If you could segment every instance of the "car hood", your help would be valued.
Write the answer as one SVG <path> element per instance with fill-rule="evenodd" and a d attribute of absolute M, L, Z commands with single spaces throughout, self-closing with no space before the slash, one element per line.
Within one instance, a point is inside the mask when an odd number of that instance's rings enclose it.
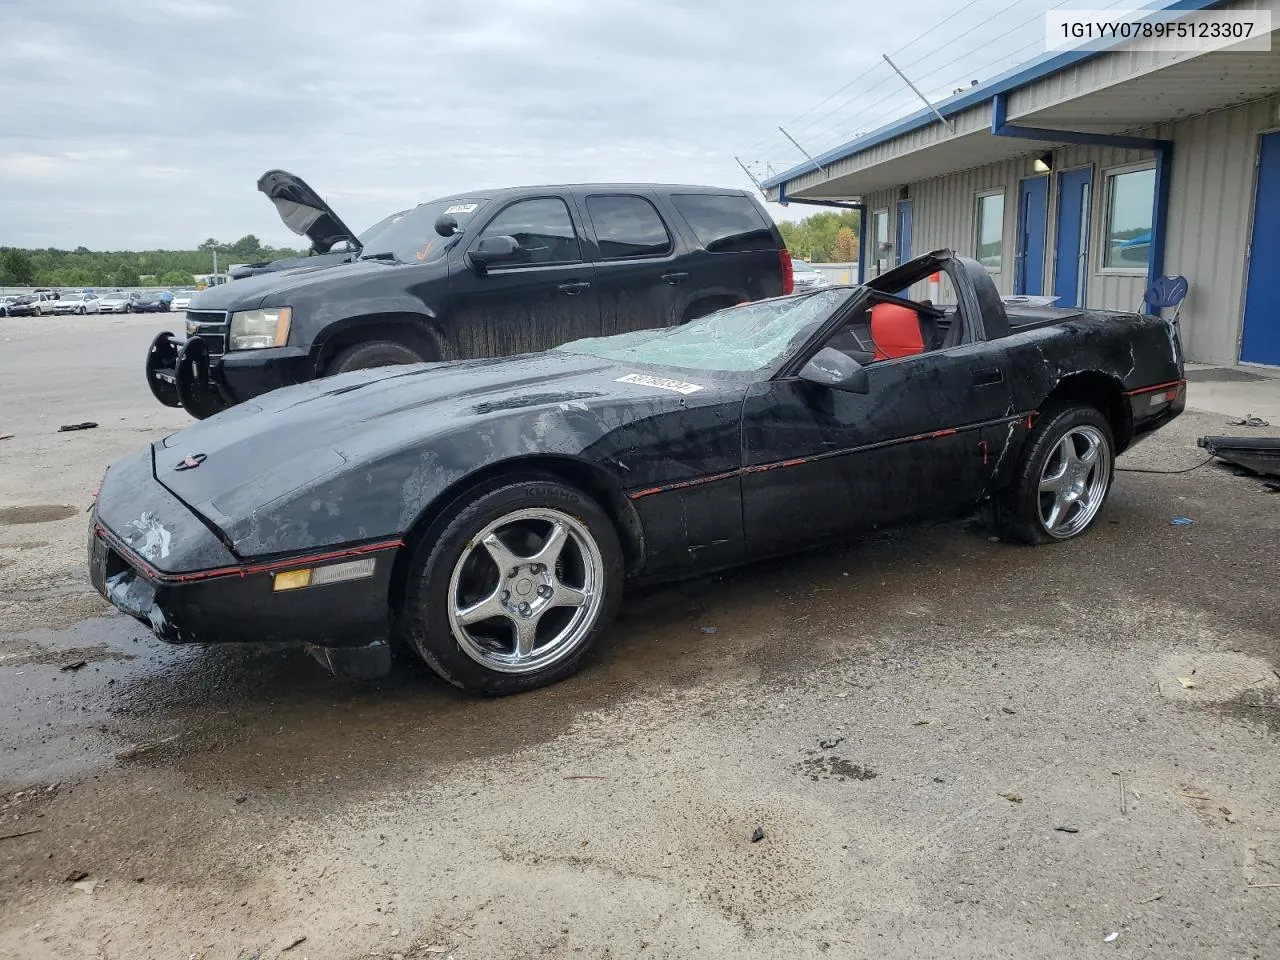
<path fill-rule="evenodd" d="M 327 253 L 337 242 L 348 241 L 356 251 L 362 249 L 358 237 L 340 219 L 324 200 L 301 178 L 282 170 L 269 170 L 260 177 L 257 184 L 258 189 L 272 201 L 286 227 L 296 234 L 308 237 L 317 253 Z"/>
<path fill-rule="evenodd" d="M 231 408 L 153 444 L 157 480 L 215 528 L 239 556 L 254 556 L 325 545 L 320 536 L 297 538 L 276 519 L 285 511 L 296 517 L 303 503 L 306 515 L 364 514 L 363 497 L 381 502 L 367 512 L 380 515 L 387 497 L 412 502 L 415 493 L 445 476 L 462 477 L 486 465 L 513 457 L 543 454 L 574 455 L 602 434 L 636 420 L 743 395 L 744 385 L 688 373 L 678 374 L 687 394 L 637 368 L 594 357 L 553 351 L 508 358 L 424 364 L 355 372 L 279 390 Z M 414 515 L 398 516 L 393 511 L 388 519 L 354 531 L 343 539 L 395 535 L 406 530 Z"/>
<path fill-rule="evenodd" d="M 307 257 L 308 266 L 264 272 L 210 287 L 192 298 L 188 308 L 199 311 L 208 310 L 225 311 L 250 310 L 265 306 L 290 306 L 289 294 L 294 290 L 317 283 L 334 282 L 342 288 L 341 296 L 350 296 L 358 287 L 349 285 L 367 278 L 380 277 L 398 265 L 388 261 L 371 259 L 348 262 L 337 262 L 329 256 Z M 433 265 L 442 273 L 447 273 L 447 264 L 437 260 Z"/>

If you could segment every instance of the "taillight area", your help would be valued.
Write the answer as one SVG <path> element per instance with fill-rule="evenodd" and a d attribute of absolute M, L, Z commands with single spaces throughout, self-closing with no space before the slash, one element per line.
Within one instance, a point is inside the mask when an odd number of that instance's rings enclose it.
<path fill-rule="evenodd" d="M 794 291 L 794 271 L 792 258 L 789 252 L 786 248 L 782 248 L 779 252 L 782 278 L 782 295 L 791 295 Z"/>

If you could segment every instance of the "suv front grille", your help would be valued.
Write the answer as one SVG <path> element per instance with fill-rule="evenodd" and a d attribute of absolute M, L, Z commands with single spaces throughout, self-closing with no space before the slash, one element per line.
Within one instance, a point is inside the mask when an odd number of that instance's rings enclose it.
<path fill-rule="evenodd" d="M 186 330 L 188 337 L 196 336 L 205 341 L 210 358 L 220 357 L 226 352 L 227 324 L 228 317 L 226 311 L 192 311 L 188 310 L 186 314 Z"/>

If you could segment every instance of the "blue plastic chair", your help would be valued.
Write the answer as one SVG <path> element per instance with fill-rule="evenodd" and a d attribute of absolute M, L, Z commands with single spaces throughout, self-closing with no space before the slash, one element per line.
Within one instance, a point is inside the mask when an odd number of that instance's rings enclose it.
<path fill-rule="evenodd" d="M 1148 287 L 1144 295 L 1143 305 L 1158 315 L 1162 315 L 1163 310 L 1171 307 L 1176 308 L 1172 321 L 1176 326 L 1180 317 L 1181 305 L 1189 290 L 1189 283 L 1184 276 L 1167 276 L 1158 279 Z"/>

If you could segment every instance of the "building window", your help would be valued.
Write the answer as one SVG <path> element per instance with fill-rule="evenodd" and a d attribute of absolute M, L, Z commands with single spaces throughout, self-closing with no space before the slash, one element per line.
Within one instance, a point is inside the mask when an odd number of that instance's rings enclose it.
<path fill-rule="evenodd" d="M 982 265 L 994 272 L 1001 270 L 1003 253 L 1004 199 L 1003 191 L 979 196 L 977 202 L 976 257 Z"/>
<path fill-rule="evenodd" d="M 1148 268 L 1152 238 L 1155 191 L 1155 168 L 1112 172 L 1106 175 L 1106 197 L 1105 244 L 1102 268 L 1145 272 Z"/>
<path fill-rule="evenodd" d="M 882 264 L 886 264 L 890 258 L 889 253 L 889 213 L 887 209 L 873 211 L 871 228 L 873 261 L 878 274 L 881 270 Z"/>

